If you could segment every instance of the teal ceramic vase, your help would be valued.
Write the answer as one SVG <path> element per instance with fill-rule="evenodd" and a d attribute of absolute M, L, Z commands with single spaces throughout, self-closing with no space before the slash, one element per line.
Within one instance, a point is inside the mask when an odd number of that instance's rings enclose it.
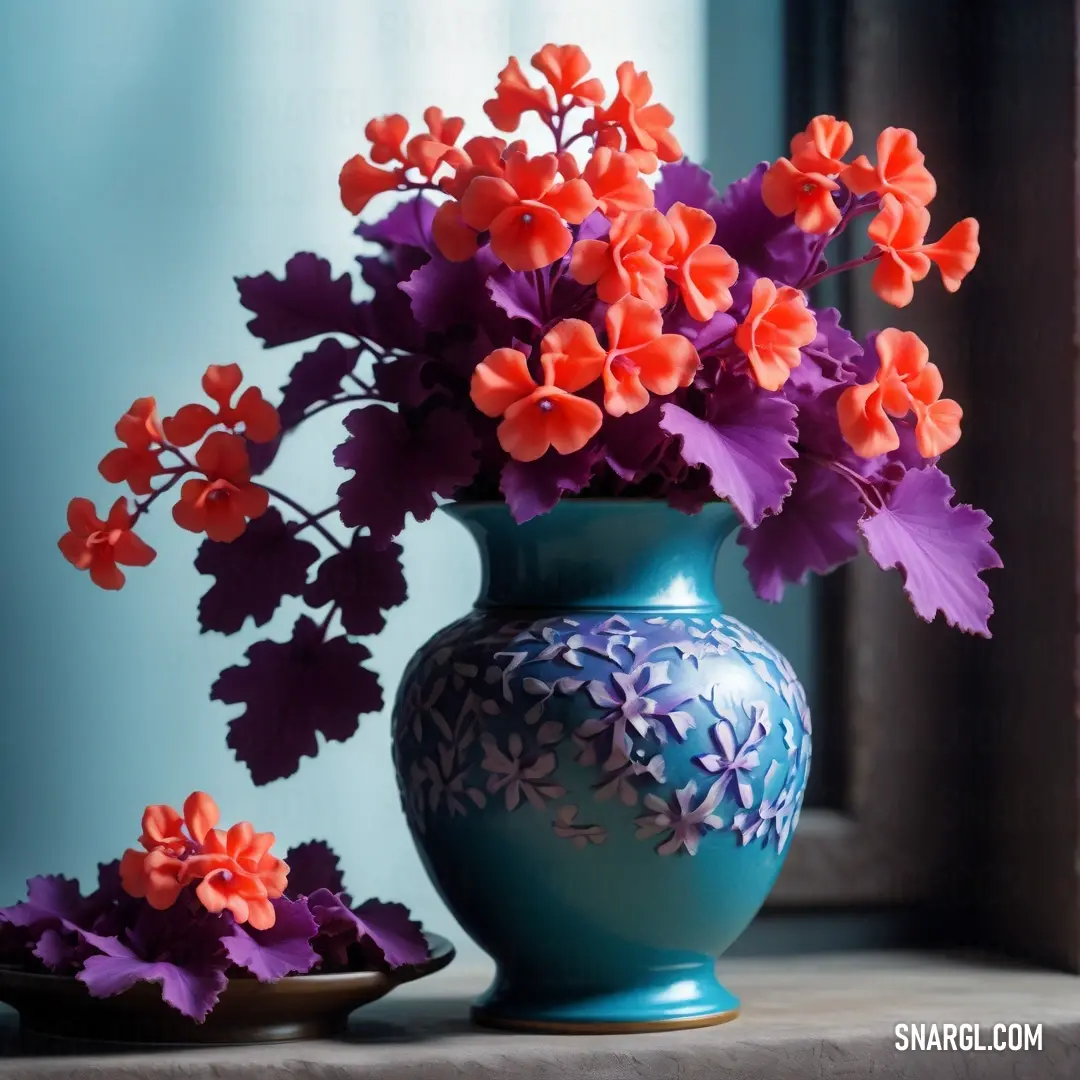
<path fill-rule="evenodd" d="M 492 1026 L 561 1032 L 636 1031 L 715 1024 L 737 1015 L 739 1000 L 715 978 L 715 960 L 750 923 L 775 882 L 797 823 L 810 763 L 810 719 L 803 690 L 787 661 L 752 629 L 724 613 L 714 585 L 717 552 L 738 524 L 731 507 L 718 502 L 689 517 L 656 500 L 562 500 L 551 513 L 517 526 L 503 504 L 459 504 L 446 509 L 471 532 L 481 550 L 482 588 L 473 612 L 429 639 L 404 673 L 394 711 L 392 748 L 407 821 L 430 877 L 463 929 L 497 962 L 496 979 L 472 1010 L 475 1021 Z"/>

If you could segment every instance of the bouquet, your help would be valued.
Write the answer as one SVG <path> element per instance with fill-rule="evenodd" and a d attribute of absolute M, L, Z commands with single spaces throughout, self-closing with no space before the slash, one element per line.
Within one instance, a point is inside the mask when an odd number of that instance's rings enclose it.
<path fill-rule="evenodd" d="M 345 888 L 337 856 L 320 840 L 289 849 L 285 862 L 269 853 L 275 839 L 273 833 L 257 833 L 247 821 L 218 830 L 219 808 L 207 794 L 195 791 L 185 802 L 182 815 L 166 804 L 146 807 L 138 848 L 128 849 L 120 860 L 99 866 L 98 889 L 83 897 L 78 881 L 54 875 L 30 879 L 26 900 L 0 911 L 0 963 L 79 979 L 94 998 L 120 994 L 142 980 L 160 984 L 163 1001 L 198 1023 L 204 1021 L 231 979 L 249 977 L 268 983 L 296 974 L 385 969 L 423 962 L 429 955 L 428 941 L 403 905 L 370 900 L 356 907 Z"/>
<path fill-rule="evenodd" d="M 980 572 L 1000 565 L 983 512 L 959 503 L 939 460 L 960 438 L 962 409 L 948 396 L 927 344 L 902 327 L 887 327 L 856 342 L 835 309 L 813 306 L 813 287 L 842 271 L 868 273 L 879 297 L 901 310 L 935 266 L 946 291 L 958 290 L 979 253 L 977 221 L 968 217 L 943 231 L 930 227 L 936 185 L 911 130 L 887 128 L 877 136 L 874 158 L 853 154 L 849 124 L 823 114 L 791 139 L 790 155 L 762 164 L 720 195 L 705 170 L 686 160 L 646 74 L 623 62 L 610 98 L 578 46 L 546 44 L 531 58 L 540 82 L 511 58 L 483 109 L 496 131 L 513 136 L 525 116 L 547 134 L 544 147 L 482 133 L 465 139 L 464 121 L 430 107 L 418 132 L 399 114 L 372 120 L 365 129 L 370 151 L 347 160 L 339 176 L 341 202 L 356 216 L 378 201 L 386 214 L 358 225 L 357 281 L 312 252 L 294 255 L 283 272 L 236 279 L 250 330 L 268 349 L 310 340 L 273 405 L 231 365 L 208 367 L 201 383 L 207 398 L 160 420 L 154 398 L 139 398 L 116 425 L 119 443 L 98 466 L 105 481 L 130 487 L 102 520 L 90 500 L 73 499 L 60 551 L 104 589 L 123 585 L 122 567 L 147 565 L 155 553 L 134 531 L 157 500 L 175 488 L 174 521 L 204 537 L 194 567 L 215 580 L 198 604 L 201 628 L 225 634 L 267 623 L 287 596 L 306 604 L 287 641 L 258 641 L 214 682 L 210 698 L 241 709 L 229 724 L 228 743 L 259 785 L 292 774 L 323 738 L 343 742 L 384 702 L 368 650 L 355 638 L 376 634 L 407 595 L 396 540 L 408 519 L 427 520 L 441 500 L 503 500 L 518 523 L 546 513 L 563 497 L 660 498 L 690 515 L 712 500 L 727 500 L 739 514 L 746 566 L 758 596 L 778 602 L 787 584 L 828 572 L 856 555 L 863 542 L 881 568 L 898 568 L 917 615 L 987 637 L 992 605 Z M 318 415 L 340 411 L 344 434 L 332 463 L 348 473 L 332 506 L 310 507 L 261 481 L 289 434 Z M 867 220 L 868 250 L 856 259 L 830 265 L 829 245 L 859 219 Z"/>

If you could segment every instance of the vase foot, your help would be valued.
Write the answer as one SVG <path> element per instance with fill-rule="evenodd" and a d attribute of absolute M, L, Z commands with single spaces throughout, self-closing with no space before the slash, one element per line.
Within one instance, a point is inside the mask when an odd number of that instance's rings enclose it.
<path fill-rule="evenodd" d="M 717 1025 L 737 1018 L 740 1010 L 740 1001 L 717 981 L 710 965 L 702 969 L 680 972 L 678 977 L 642 983 L 619 989 L 598 990 L 537 984 L 534 980 L 510 980 L 499 974 L 491 988 L 474 1005 L 470 1013 L 474 1023 L 483 1027 L 557 1034 L 624 1034 L 666 1031 Z"/>

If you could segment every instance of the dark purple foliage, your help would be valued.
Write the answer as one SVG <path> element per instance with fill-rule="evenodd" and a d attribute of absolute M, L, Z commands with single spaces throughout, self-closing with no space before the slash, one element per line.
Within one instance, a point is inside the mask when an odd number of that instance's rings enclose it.
<path fill-rule="evenodd" d="M 359 636 L 377 634 L 385 624 L 384 612 L 405 603 L 407 587 L 400 561 L 402 550 L 396 543 L 379 549 L 370 537 L 356 533 L 348 549 L 331 556 L 321 564 L 317 575 L 304 592 L 304 600 L 311 608 L 320 608 L 331 603 L 336 605 L 343 627 L 348 634 Z"/>
<path fill-rule="evenodd" d="M 230 543 L 203 540 L 194 565 L 200 573 L 213 576 L 218 580 L 200 600 L 199 613 L 201 630 L 232 634 L 240 630 L 249 615 L 257 627 L 269 622 L 285 596 L 300 596 L 305 589 L 309 567 L 319 558 L 320 552 L 316 546 L 296 535 L 297 523 L 284 521 L 277 509 L 271 508 L 252 522 L 238 539 Z"/>
<path fill-rule="evenodd" d="M 295 773 L 303 756 L 314 756 L 318 750 L 318 734 L 331 741 L 345 741 L 357 731 L 360 715 L 379 711 L 384 704 L 377 676 L 362 665 L 372 654 L 363 646 L 342 636 L 326 639 L 323 630 L 308 616 L 299 617 L 289 642 L 260 641 L 250 647 L 245 655 L 249 663 L 224 670 L 211 689 L 211 699 L 246 706 L 243 713 L 229 723 L 228 745 L 248 767 L 254 783 L 259 786 Z"/>

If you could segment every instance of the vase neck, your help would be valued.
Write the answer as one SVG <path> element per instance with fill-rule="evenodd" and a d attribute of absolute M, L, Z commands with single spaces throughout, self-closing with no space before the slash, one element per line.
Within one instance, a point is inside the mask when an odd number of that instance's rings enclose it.
<path fill-rule="evenodd" d="M 514 522 L 505 503 L 454 504 L 444 508 L 471 532 L 481 552 L 482 582 L 476 607 L 584 610 L 720 611 L 721 605 L 715 586 L 716 559 L 721 546 L 739 522 L 727 503 L 709 503 L 696 515 L 686 515 L 657 500 L 608 500 L 564 499 L 550 512 L 520 525 Z"/>

